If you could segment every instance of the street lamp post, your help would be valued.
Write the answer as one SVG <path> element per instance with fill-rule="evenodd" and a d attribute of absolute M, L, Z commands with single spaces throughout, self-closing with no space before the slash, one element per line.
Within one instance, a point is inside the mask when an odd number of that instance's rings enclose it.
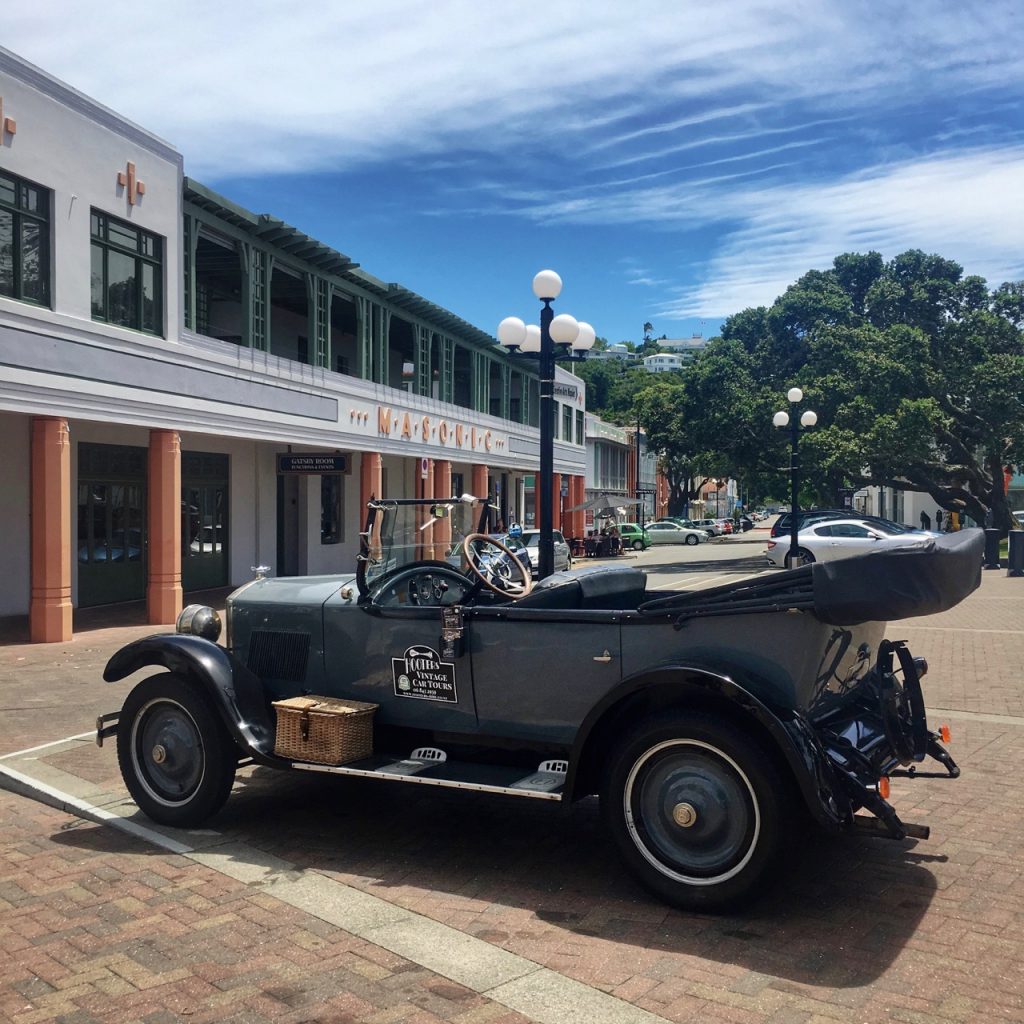
<path fill-rule="evenodd" d="M 780 428 L 788 425 L 790 429 L 791 457 L 790 462 L 791 488 L 790 517 L 790 548 L 786 561 L 788 569 L 800 565 L 798 553 L 799 509 L 798 497 L 799 483 L 799 439 L 801 432 L 816 425 L 818 415 L 812 410 L 806 409 L 797 417 L 797 407 L 804 397 L 801 388 L 793 387 L 787 393 L 787 398 L 792 406 L 792 413 L 780 410 L 773 415 L 773 425 Z"/>
<path fill-rule="evenodd" d="M 538 576 L 541 580 L 554 572 L 553 525 L 552 510 L 553 502 L 554 388 L 556 360 L 582 360 L 593 345 L 596 337 L 593 327 L 566 314 L 555 315 L 550 305 L 560 294 L 562 283 L 560 276 L 552 270 L 542 270 L 533 279 L 533 292 L 543 304 L 540 313 L 540 326 L 526 324 L 518 317 L 508 317 L 500 322 L 497 333 L 499 342 L 513 355 L 536 359 L 539 363 L 540 397 L 540 438 L 539 487 L 536 492 L 539 505 Z"/>

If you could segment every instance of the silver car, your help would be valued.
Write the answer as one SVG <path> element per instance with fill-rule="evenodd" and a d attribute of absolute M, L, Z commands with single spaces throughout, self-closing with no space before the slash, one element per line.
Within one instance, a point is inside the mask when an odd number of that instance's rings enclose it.
<path fill-rule="evenodd" d="M 702 529 L 691 529 L 682 527 L 673 522 L 665 521 L 657 521 L 646 526 L 649 540 L 651 544 L 664 544 L 671 543 L 693 545 L 709 540 L 708 534 Z"/>
<path fill-rule="evenodd" d="M 553 530 L 554 566 L 555 571 L 570 569 L 572 565 L 571 549 L 560 531 Z M 539 556 L 539 529 L 523 530 L 522 541 L 527 549 L 531 562 L 531 570 L 534 578 L 538 576 Z"/>
<path fill-rule="evenodd" d="M 846 558 L 887 547 L 905 546 L 940 534 L 929 531 L 905 530 L 890 533 L 875 524 L 852 518 L 848 519 L 822 521 L 805 527 L 797 533 L 798 553 L 801 565 L 817 561 L 828 561 Z M 785 567 L 791 544 L 789 535 L 781 535 L 768 542 L 765 554 L 772 566 Z"/>

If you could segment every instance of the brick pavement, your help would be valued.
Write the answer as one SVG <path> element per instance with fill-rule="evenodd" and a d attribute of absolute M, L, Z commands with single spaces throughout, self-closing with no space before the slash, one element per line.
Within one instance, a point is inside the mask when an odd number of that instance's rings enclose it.
<path fill-rule="evenodd" d="M 1024 829 L 1020 826 L 1024 741 L 1020 672 L 1024 659 L 1024 581 L 986 573 L 982 590 L 949 614 L 895 624 L 889 635 L 908 638 L 932 666 L 924 685 L 929 706 L 950 710 L 961 780 L 894 780 L 894 799 L 903 817 L 932 825 L 934 839 L 925 843 L 808 837 L 779 888 L 742 916 L 712 918 L 666 910 L 624 876 L 588 800 L 561 817 L 529 802 L 330 779 L 302 780 L 261 769 L 246 770 L 207 842 L 231 842 L 236 859 L 276 856 L 305 877 L 376 897 L 669 1020 L 785 1024 L 894 1020 L 916 1022 L 1024 1020 L 1024 987 L 1019 970 L 1024 940 Z M 0 1015 L 18 1021 L 171 1020 L 522 1020 L 507 1007 L 223 873 L 25 800 L 0 793 Z M 95 682 L 107 652 L 141 629 L 127 627 L 84 634 L 63 649 L 0 647 L 0 699 L 13 713 L 18 742 L 3 742 L 7 751 L 84 731 L 97 710 L 115 708 L 125 690 Z M 112 751 L 81 742 L 35 754 L 37 770 L 104 791 L 120 791 Z M 375 978 L 359 969 L 364 961 L 391 973 Z"/>

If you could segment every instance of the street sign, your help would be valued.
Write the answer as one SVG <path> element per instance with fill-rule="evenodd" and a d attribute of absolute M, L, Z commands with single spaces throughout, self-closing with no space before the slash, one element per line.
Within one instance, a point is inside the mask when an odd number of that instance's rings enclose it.
<path fill-rule="evenodd" d="M 420 466 L 421 479 L 425 480 L 428 478 L 429 468 L 429 462 L 428 458 L 424 457 L 421 460 L 421 468 Z"/>

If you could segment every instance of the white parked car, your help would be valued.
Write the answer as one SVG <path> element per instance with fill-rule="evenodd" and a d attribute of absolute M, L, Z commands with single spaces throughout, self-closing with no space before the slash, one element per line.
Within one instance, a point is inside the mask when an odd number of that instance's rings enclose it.
<path fill-rule="evenodd" d="M 851 518 L 820 521 L 801 529 L 797 536 L 800 564 L 841 559 L 888 547 L 907 546 L 940 535 L 935 532 L 903 529 L 899 532 L 891 532 L 881 528 L 875 523 Z M 785 567 L 790 547 L 790 536 L 781 535 L 768 542 L 765 554 L 772 566 Z"/>
<path fill-rule="evenodd" d="M 710 540 L 707 532 L 702 529 L 693 529 L 682 527 L 671 521 L 658 521 L 648 524 L 646 528 L 649 541 L 652 545 L 671 543 L 686 544 L 692 546 Z"/>

